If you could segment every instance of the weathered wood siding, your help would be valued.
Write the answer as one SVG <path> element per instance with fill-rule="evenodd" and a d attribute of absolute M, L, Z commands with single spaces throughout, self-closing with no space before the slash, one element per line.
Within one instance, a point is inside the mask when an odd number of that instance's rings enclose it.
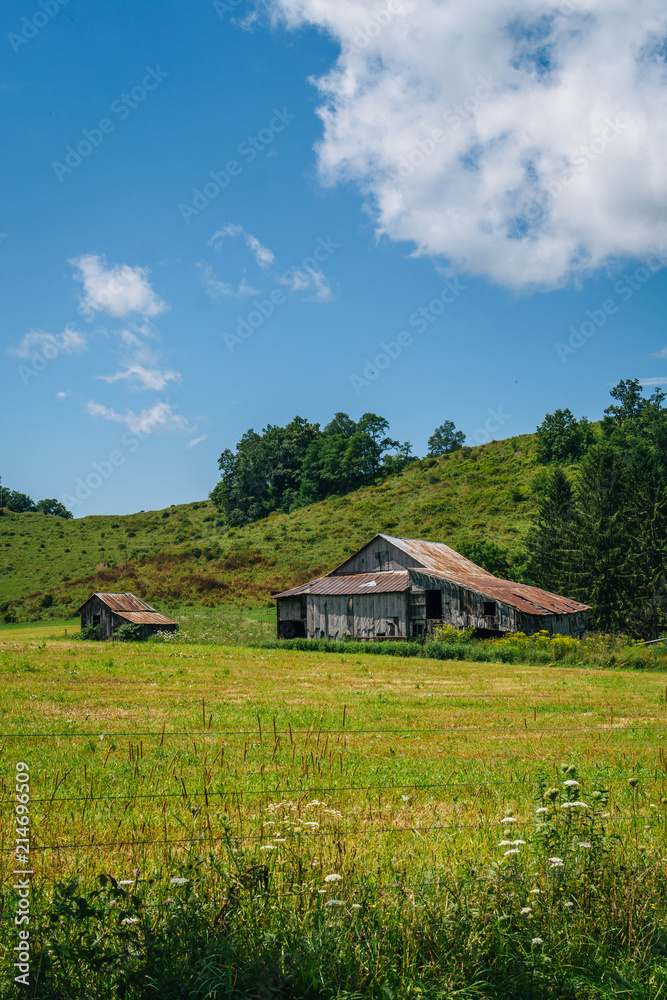
<path fill-rule="evenodd" d="M 358 573 L 369 573 L 381 571 L 398 570 L 420 566 L 419 562 L 392 544 L 382 539 L 376 538 L 329 575 L 344 575 Z"/>
<path fill-rule="evenodd" d="M 507 632 L 517 630 L 515 609 L 499 601 L 422 571 L 410 570 L 409 575 L 411 587 L 410 635 L 419 633 L 419 627 L 413 629 L 413 623 L 418 627 L 420 622 L 429 622 L 426 618 L 426 590 L 440 590 L 442 597 L 442 621 L 459 628 L 470 627 L 487 631 Z M 485 614 L 485 604 L 493 601 L 496 610 L 493 615 Z"/>
<path fill-rule="evenodd" d="M 311 638 L 341 638 L 346 635 L 368 638 L 381 635 L 392 636 L 405 636 L 407 624 L 407 592 L 343 595 L 308 595 L 307 637 Z"/>
<path fill-rule="evenodd" d="M 545 630 L 551 635 L 558 634 L 579 637 L 586 631 L 586 612 L 581 611 L 575 613 L 559 615 L 555 614 L 543 616 L 537 615 L 533 616 L 517 611 L 517 630 L 530 635 L 541 630 Z"/>
<path fill-rule="evenodd" d="M 279 620 L 299 620 L 301 616 L 301 595 L 291 597 L 281 598 L 277 599 L 277 612 Z"/>

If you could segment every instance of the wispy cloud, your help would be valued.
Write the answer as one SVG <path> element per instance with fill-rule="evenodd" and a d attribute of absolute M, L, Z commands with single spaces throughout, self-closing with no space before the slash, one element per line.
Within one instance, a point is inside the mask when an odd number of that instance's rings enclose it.
<path fill-rule="evenodd" d="M 146 317 L 159 315 L 169 307 L 154 291 L 147 278 L 148 270 L 139 266 L 133 267 L 126 264 L 108 266 L 103 255 L 88 254 L 70 260 L 69 263 L 75 268 L 77 280 L 82 281 L 84 293 L 80 300 L 81 308 L 89 313 L 104 312 L 116 317 L 123 318 L 134 312 Z"/>
<path fill-rule="evenodd" d="M 221 281 L 216 277 L 213 267 L 204 261 L 200 261 L 195 264 L 201 271 L 201 279 L 206 293 L 211 299 L 216 300 L 232 297 L 243 297 L 261 294 L 259 290 L 252 287 L 247 281 L 245 275 L 241 280 L 237 288 L 232 287 L 229 283 Z"/>
<path fill-rule="evenodd" d="M 86 405 L 86 412 L 93 418 L 100 418 L 110 421 L 123 424 L 133 433 L 138 433 L 149 435 L 158 429 L 173 432 L 191 432 L 195 429 L 184 416 L 174 413 L 170 405 L 163 401 L 143 409 L 138 413 L 128 409 L 122 414 L 113 409 L 90 399 Z"/>
<path fill-rule="evenodd" d="M 286 287 L 292 292 L 306 292 L 311 289 L 315 291 L 311 297 L 314 301 L 323 302 L 333 300 L 333 293 L 325 274 L 321 269 L 313 269 L 305 267 L 290 269 L 276 279 L 278 283 Z"/>
<path fill-rule="evenodd" d="M 219 280 L 215 275 L 213 266 L 203 261 L 200 261 L 195 264 L 201 271 L 201 280 L 207 295 L 214 300 L 230 297 L 234 294 L 232 286 L 228 283 Z"/>
<path fill-rule="evenodd" d="M 253 235 L 249 233 L 240 225 L 230 223 L 216 232 L 208 241 L 208 245 L 219 251 L 226 237 L 242 237 L 257 263 L 262 268 L 267 268 L 275 262 L 275 255 L 270 249 L 266 247 Z"/>
<path fill-rule="evenodd" d="M 150 369 L 136 363 L 130 365 L 124 370 L 119 371 L 111 375 L 99 375 L 98 378 L 110 384 L 120 381 L 124 381 L 129 385 L 140 390 L 162 391 L 169 381 L 181 382 L 181 373 L 169 370 L 162 370 L 155 368 Z"/>
<path fill-rule="evenodd" d="M 655 377 L 641 378 L 638 380 L 642 386 L 657 386 L 667 384 L 667 376 L 663 377 Z"/>
<path fill-rule="evenodd" d="M 667 346 L 660 349 L 660 351 L 650 354 L 650 357 L 654 359 L 663 359 L 667 360 Z"/>
<path fill-rule="evenodd" d="M 32 330 L 25 334 L 18 344 L 7 349 L 9 354 L 24 359 L 28 358 L 37 352 L 43 355 L 46 359 L 54 358 L 59 354 L 71 354 L 83 351 L 86 346 L 86 339 L 83 334 L 70 328 L 66 328 L 62 334 L 57 335 L 41 330 Z"/>
<path fill-rule="evenodd" d="M 207 439 L 207 435 L 203 435 L 192 440 L 188 444 L 188 449 L 192 448 Z"/>

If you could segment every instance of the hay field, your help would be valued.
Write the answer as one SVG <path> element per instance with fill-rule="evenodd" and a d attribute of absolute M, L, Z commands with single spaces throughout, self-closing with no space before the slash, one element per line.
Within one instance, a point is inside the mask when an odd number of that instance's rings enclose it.
<path fill-rule="evenodd" d="M 59 926 L 71 986 L 45 943 L 42 952 L 43 989 L 65 989 L 58 996 L 105 996 L 91 956 L 77 941 L 82 919 L 103 924 L 109 965 L 130 996 L 256 996 L 259 954 L 275 972 L 271 996 L 426 996 L 445 987 L 467 996 L 505 997 L 510 975 L 526 997 L 616 995 L 613 977 L 602 989 L 605 967 L 615 968 L 637 996 L 664 996 L 667 931 L 665 816 L 667 812 L 667 674 L 407 659 L 214 646 L 7 642 L 0 638 L 0 769 L 4 816 L 11 815 L 16 760 L 30 765 L 31 858 L 35 904 L 46 925 Z M 152 995 L 135 967 L 149 962 L 151 948 L 176 905 L 191 915 L 168 940 L 200 928 L 197 947 L 224 949 L 213 964 L 219 993 L 192 968 L 190 993 L 168 992 L 184 981 L 182 967 Z M 6 899 L 15 862 L 10 821 L 3 822 L 2 879 Z M 65 904 L 75 898 L 87 900 L 88 912 Z M 5 922 L 2 942 L 9 947 L 13 929 Z M 315 968 L 328 970 L 323 982 L 314 985 Z M 128 952 L 128 934 L 145 934 Z"/>

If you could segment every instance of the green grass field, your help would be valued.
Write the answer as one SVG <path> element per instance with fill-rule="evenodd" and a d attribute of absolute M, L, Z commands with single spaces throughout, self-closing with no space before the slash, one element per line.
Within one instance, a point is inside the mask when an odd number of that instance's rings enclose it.
<path fill-rule="evenodd" d="M 13 829 L 10 821 L 16 761 L 30 764 L 34 934 L 40 971 L 33 976 L 35 997 L 288 997 L 513 998 L 664 997 L 667 986 L 667 757 L 667 672 L 577 669 L 558 666 L 456 663 L 395 657 L 217 646 L 8 641 L 0 634 L 3 825 L 3 948 L 13 948 Z M 16 996 L 6 977 L 0 996 Z"/>
<path fill-rule="evenodd" d="M 378 532 L 445 542 L 456 549 L 462 543 L 484 538 L 516 552 L 521 546 L 535 508 L 534 478 L 544 472 L 534 459 L 535 436 L 526 435 L 419 462 L 374 486 L 286 514 L 276 514 L 240 529 L 228 528 L 209 500 L 124 516 L 89 516 L 66 520 L 37 513 L 7 514 L 0 518 L 0 611 L 21 621 L 70 617 L 93 591 L 131 591 L 167 613 L 175 607 L 234 606 L 259 610 L 271 607 L 270 594 L 328 571 Z"/>

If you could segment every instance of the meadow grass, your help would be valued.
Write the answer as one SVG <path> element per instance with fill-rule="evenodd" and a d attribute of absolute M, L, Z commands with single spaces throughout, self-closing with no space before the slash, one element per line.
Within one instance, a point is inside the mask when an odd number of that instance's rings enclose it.
<path fill-rule="evenodd" d="M 667 673 L 513 664 L 454 662 L 366 654 L 204 645 L 7 642 L 0 634 L 0 776 L 4 816 L 2 844 L 2 998 L 18 995 L 11 981 L 9 954 L 15 943 L 11 814 L 15 763 L 22 759 L 30 765 L 34 935 L 32 989 L 19 995 L 52 998 L 357 997 L 573 998 L 631 996 L 657 1000 L 667 989 L 666 803 Z"/>

